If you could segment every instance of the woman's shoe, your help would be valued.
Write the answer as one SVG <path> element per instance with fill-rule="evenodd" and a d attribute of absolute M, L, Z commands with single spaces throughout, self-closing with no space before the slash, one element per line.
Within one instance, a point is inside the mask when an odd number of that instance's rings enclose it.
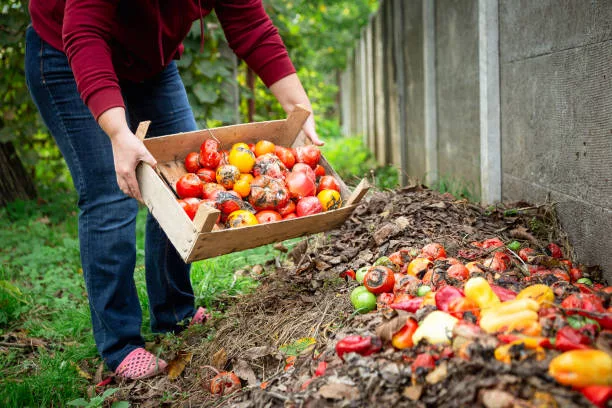
<path fill-rule="evenodd" d="M 195 324 L 202 324 L 206 322 L 211 316 L 210 315 L 205 308 L 201 307 L 200 306 L 197 310 L 190 323 L 189 326 L 191 326 Z"/>
<path fill-rule="evenodd" d="M 148 378 L 164 372 L 168 364 L 163 360 L 158 358 L 143 348 L 137 348 L 128 354 L 123 360 L 115 371 L 115 375 L 122 378 L 134 380 Z"/>

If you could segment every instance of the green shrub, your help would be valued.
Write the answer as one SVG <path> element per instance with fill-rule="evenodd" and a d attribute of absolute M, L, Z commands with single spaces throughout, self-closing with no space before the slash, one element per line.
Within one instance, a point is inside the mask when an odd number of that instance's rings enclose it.
<path fill-rule="evenodd" d="M 398 187 L 399 181 L 399 175 L 397 169 L 391 166 L 379 166 L 376 161 L 371 151 L 366 147 L 361 138 L 357 137 L 337 137 L 335 138 L 324 139 L 326 143 L 321 150 L 324 155 L 341 178 L 349 185 L 355 185 L 362 178 L 367 177 L 378 189 L 393 188 Z"/>

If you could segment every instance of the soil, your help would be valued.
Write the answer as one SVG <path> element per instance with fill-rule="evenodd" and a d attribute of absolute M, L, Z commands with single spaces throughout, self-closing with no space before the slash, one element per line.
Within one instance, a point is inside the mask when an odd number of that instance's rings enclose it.
<path fill-rule="evenodd" d="M 279 257 L 246 272 L 258 275 L 261 284 L 253 293 L 223 300 L 229 306 L 220 317 L 211 319 L 205 325 L 188 329 L 172 345 L 165 339 L 152 347 L 162 347 L 162 357 L 171 362 L 170 374 L 142 381 L 120 382 L 115 379 L 105 387 L 118 387 L 119 391 L 112 396 L 114 401 L 128 401 L 135 407 L 323 407 L 358 407 L 375 406 L 398 407 L 567 407 L 590 406 L 581 394 L 557 383 L 546 373 L 550 356 L 540 362 L 531 357 L 508 365 L 493 358 L 494 345 L 485 337 L 477 339 L 472 346 L 469 360 L 453 357 L 439 358 L 435 370 L 411 372 L 411 361 L 419 352 L 432 351 L 432 346 L 422 344 L 400 352 L 387 344 L 380 353 L 365 357 L 350 352 L 342 362 L 335 352 L 335 342 L 349 334 L 378 334 L 386 340 L 403 314 L 388 310 L 356 315 L 349 299 L 349 293 L 358 283 L 341 277 L 342 272 L 372 264 L 377 258 L 406 247 L 422 248 L 426 243 L 437 242 L 444 246 L 448 254 L 465 262 L 486 256 L 488 251 L 473 247 L 470 242 L 497 237 L 505 243 L 516 240 L 545 254 L 545 247 L 550 241 L 559 244 L 568 259 L 573 251 L 557 222 L 552 205 L 533 206 L 527 203 L 512 203 L 485 208 L 417 185 L 398 190 L 371 193 L 340 229 L 306 238 L 288 252 L 283 263 Z M 220 398 L 207 392 L 216 370 L 235 371 L 242 381 L 243 390 Z M 496 274 L 496 284 L 518 291 L 525 285 L 521 268 L 515 267 L 502 277 Z M 585 274 L 597 282 L 601 277 L 597 268 L 585 268 Z M 325 375 L 312 377 L 321 360 L 327 363 Z M 555 292 L 574 289 L 554 280 Z M 100 392 L 105 388 L 92 386 L 91 393 Z M 106 374 L 99 370 L 96 381 L 102 380 Z M 288 249 L 278 244 L 279 254 Z"/>

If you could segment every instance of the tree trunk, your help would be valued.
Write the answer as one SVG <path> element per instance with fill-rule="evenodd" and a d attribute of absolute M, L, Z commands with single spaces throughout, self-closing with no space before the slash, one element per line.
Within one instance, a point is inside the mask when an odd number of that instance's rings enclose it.
<path fill-rule="evenodd" d="M 247 105 L 248 109 L 247 112 L 247 116 L 248 122 L 253 122 L 255 113 L 255 98 L 254 94 L 256 77 L 254 72 L 247 66 L 247 73 L 246 78 L 247 86 L 251 93 L 250 97 L 247 101 Z"/>
<path fill-rule="evenodd" d="M 36 190 L 31 178 L 26 171 L 18 156 L 12 143 L 8 142 L 6 143 L 0 143 L 0 206 L 4 206 L 8 203 L 18 199 L 28 200 L 36 197 Z"/>

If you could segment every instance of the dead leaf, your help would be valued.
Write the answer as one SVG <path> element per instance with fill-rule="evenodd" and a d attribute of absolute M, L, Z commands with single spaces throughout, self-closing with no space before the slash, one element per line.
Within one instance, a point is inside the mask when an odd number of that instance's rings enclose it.
<path fill-rule="evenodd" d="M 427 383 L 431 384 L 435 384 L 443 380 L 447 377 L 448 373 L 447 368 L 447 364 L 448 363 L 444 362 L 437 366 L 431 373 L 427 374 L 426 379 Z"/>
<path fill-rule="evenodd" d="M 340 383 L 329 383 L 324 385 L 319 389 L 318 394 L 324 398 L 330 399 L 341 400 L 352 400 L 359 396 L 359 392 L 357 388 L 346 384 Z"/>
<path fill-rule="evenodd" d="M 391 341 L 392 336 L 404 326 L 411 314 L 403 311 L 398 311 L 396 316 L 385 322 L 379 325 L 376 329 L 376 334 L 380 337 L 385 341 Z"/>
<path fill-rule="evenodd" d="M 415 401 L 419 400 L 422 394 L 423 390 L 423 386 L 421 385 L 414 385 L 404 388 L 402 395 L 413 401 Z"/>
<path fill-rule="evenodd" d="M 273 347 L 269 346 L 261 346 L 257 347 L 253 347 L 245 351 L 242 355 L 245 358 L 252 361 L 267 356 L 271 356 L 278 360 L 282 360 L 283 359 L 282 355 L 278 351 L 278 350 Z"/>
<path fill-rule="evenodd" d="M 500 390 L 492 389 L 494 390 L 486 390 L 481 393 L 481 397 L 483 405 L 487 408 L 508 408 L 513 407 L 515 399 L 514 396 L 507 392 Z"/>
<path fill-rule="evenodd" d="M 73 362 L 71 362 L 71 364 L 75 369 L 79 375 L 79 376 L 88 380 L 92 380 L 92 376 L 88 373 L 82 370 L 82 369 L 80 366 Z"/>
<path fill-rule="evenodd" d="M 175 359 L 171 360 L 168 364 L 168 380 L 174 380 L 180 376 L 185 369 L 186 365 L 190 363 L 193 355 L 193 353 L 180 351 Z"/>
<path fill-rule="evenodd" d="M 233 372 L 240 378 L 247 381 L 248 385 L 256 385 L 258 381 L 257 380 L 256 375 L 254 371 L 248 363 L 245 360 L 239 359 L 233 364 Z"/>
<path fill-rule="evenodd" d="M 226 348 L 221 348 L 213 355 L 211 363 L 214 367 L 220 370 L 223 370 L 227 363 L 228 358 L 227 357 L 227 353 L 225 349 Z"/>

